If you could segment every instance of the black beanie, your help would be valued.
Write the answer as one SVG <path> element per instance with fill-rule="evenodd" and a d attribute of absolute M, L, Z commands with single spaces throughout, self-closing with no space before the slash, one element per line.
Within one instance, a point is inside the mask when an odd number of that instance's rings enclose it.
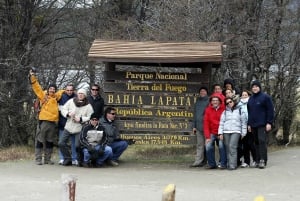
<path fill-rule="evenodd" d="M 54 84 L 49 84 L 48 89 L 51 87 L 55 88 L 55 90 L 57 90 L 57 86 Z"/>
<path fill-rule="evenodd" d="M 251 84 L 251 88 L 255 85 L 259 87 L 261 90 L 261 84 L 258 80 L 254 80 Z"/>
<path fill-rule="evenodd" d="M 99 119 L 97 114 L 95 113 L 93 113 L 90 117 L 90 119 Z"/>
<path fill-rule="evenodd" d="M 208 92 L 208 88 L 204 86 L 202 86 L 201 88 L 200 86 L 199 93 L 202 89 L 206 90 L 207 94 Z"/>

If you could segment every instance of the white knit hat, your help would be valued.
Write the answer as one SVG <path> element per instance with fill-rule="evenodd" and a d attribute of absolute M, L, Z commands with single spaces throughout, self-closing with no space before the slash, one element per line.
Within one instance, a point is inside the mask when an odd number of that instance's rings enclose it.
<path fill-rule="evenodd" d="M 78 90 L 77 93 L 79 94 L 80 93 L 85 95 L 86 97 L 87 95 L 87 91 L 84 89 L 82 88 Z"/>

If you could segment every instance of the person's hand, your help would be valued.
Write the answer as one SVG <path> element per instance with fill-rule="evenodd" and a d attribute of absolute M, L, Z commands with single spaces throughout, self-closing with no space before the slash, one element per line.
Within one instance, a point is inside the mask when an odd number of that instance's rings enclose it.
<path fill-rule="evenodd" d="M 211 139 L 206 139 L 205 144 L 208 145 L 206 144 L 210 143 Z"/>
<path fill-rule="evenodd" d="M 197 132 L 196 128 L 193 128 L 192 132 L 193 130 L 193 134 L 196 134 L 196 130 Z"/>
<path fill-rule="evenodd" d="M 90 144 L 87 148 L 89 152 L 93 152 L 94 151 L 94 147 L 91 145 Z"/>
<path fill-rule="evenodd" d="M 272 127 L 271 124 L 267 123 L 266 126 L 266 130 L 267 132 L 271 130 Z"/>
<path fill-rule="evenodd" d="M 101 147 L 98 152 L 99 156 L 103 156 L 104 154 L 104 148 Z"/>
<path fill-rule="evenodd" d="M 251 132 L 251 126 L 248 126 L 248 132 Z"/>
<path fill-rule="evenodd" d="M 29 73 L 30 77 L 31 75 L 35 75 L 34 71 L 31 69 L 30 68 Z"/>
<path fill-rule="evenodd" d="M 219 140 L 223 140 L 223 134 L 219 134 L 219 136 L 218 134 Z"/>

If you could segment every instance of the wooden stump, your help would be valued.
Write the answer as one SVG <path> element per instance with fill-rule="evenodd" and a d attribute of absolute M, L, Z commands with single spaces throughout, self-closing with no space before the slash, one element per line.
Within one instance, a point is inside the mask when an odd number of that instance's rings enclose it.
<path fill-rule="evenodd" d="M 170 185 L 166 186 L 163 192 L 162 199 L 162 201 L 175 201 L 175 185 L 173 184 L 168 184 Z"/>
<path fill-rule="evenodd" d="M 61 201 L 75 201 L 75 194 L 76 186 L 77 176 L 68 174 L 62 174 L 61 178 L 62 184 L 62 194 Z"/>

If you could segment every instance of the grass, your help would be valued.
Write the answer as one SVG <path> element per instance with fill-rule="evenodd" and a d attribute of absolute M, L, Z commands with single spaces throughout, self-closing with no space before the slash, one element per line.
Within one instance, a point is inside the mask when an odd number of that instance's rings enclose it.
<path fill-rule="evenodd" d="M 158 146 L 152 145 L 133 145 L 128 147 L 128 148 L 124 153 L 121 158 L 122 160 L 127 161 L 139 163 L 157 163 L 178 164 L 191 163 L 194 159 L 196 152 L 195 146 L 189 145 L 182 145 L 178 146 L 172 145 L 165 146 L 157 145 Z M 33 147 L 23 146 L 12 146 L 12 147 L 0 149 L 0 162 L 10 161 L 29 160 L 34 160 L 34 151 Z M 286 148 L 283 146 L 269 146 L 267 151 L 272 152 L 276 151 Z M 57 148 L 53 155 L 53 160 L 58 160 Z"/>

